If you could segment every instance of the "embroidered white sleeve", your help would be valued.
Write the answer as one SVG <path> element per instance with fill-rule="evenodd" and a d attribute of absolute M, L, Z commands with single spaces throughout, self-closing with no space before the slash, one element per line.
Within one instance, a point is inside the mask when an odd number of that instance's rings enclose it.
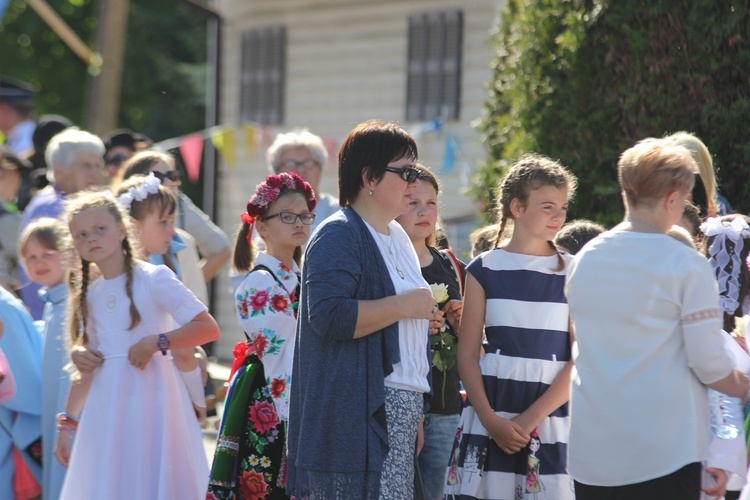
<path fill-rule="evenodd" d="M 711 309 L 706 309 L 689 314 L 681 318 L 681 324 L 685 325 L 688 324 L 697 323 L 708 319 L 720 317 L 722 316 L 722 311 L 718 308 L 709 308 Z"/>

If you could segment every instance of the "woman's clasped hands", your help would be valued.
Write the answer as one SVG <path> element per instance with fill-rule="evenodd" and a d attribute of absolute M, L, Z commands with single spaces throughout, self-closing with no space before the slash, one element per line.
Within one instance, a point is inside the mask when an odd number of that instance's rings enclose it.
<path fill-rule="evenodd" d="M 437 306 L 431 291 L 426 288 L 415 288 L 399 294 L 400 303 L 404 312 L 403 316 L 407 318 L 426 319 L 430 321 L 430 334 L 437 333 L 444 323 L 444 313 Z"/>

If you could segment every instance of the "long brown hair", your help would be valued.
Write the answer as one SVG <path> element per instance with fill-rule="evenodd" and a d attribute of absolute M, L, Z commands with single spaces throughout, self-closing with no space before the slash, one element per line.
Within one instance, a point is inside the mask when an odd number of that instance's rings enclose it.
<path fill-rule="evenodd" d="M 90 262 L 78 257 L 79 266 L 74 264 L 69 275 L 70 298 L 69 303 L 68 325 L 72 346 L 88 344 L 88 337 L 86 329 L 89 315 L 87 300 L 87 292 L 90 280 Z M 66 203 L 65 222 L 69 228 L 74 217 L 87 209 L 104 208 L 114 219 L 116 224 L 125 226 L 128 233 L 127 216 L 110 193 L 99 191 L 83 191 L 72 196 Z M 124 261 L 126 270 L 126 294 L 130 301 L 130 324 L 127 330 L 131 330 L 140 323 L 141 317 L 133 299 L 132 289 L 134 268 L 136 262 L 133 249 L 127 235 L 122 242 L 122 250 L 125 257 Z"/>
<path fill-rule="evenodd" d="M 499 227 L 494 247 L 499 247 L 509 222 L 514 220 L 510 208 L 513 199 L 518 199 L 523 207 L 527 204 L 531 191 L 546 186 L 552 186 L 558 188 L 568 188 L 568 199 L 573 199 L 577 186 L 577 180 L 575 176 L 559 163 L 546 157 L 535 154 L 529 154 L 520 158 L 509 171 L 501 182 L 497 199 L 497 215 Z M 554 271 L 558 272 L 565 268 L 565 263 L 554 242 L 550 240 L 548 244 L 558 257 L 558 266 Z"/>

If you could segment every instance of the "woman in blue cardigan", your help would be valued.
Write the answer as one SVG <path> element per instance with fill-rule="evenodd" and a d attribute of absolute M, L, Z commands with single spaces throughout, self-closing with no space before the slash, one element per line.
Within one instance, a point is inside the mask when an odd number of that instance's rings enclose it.
<path fill-rule="evenodd" d="M 413 498 L 414 457 L 418 428 L 422 421 L 424 394 L 430 392 L 429 330 L 442 324 L 442 316 L 421 273 L 417 256 L 406 233 L 394 219 L 409 209 L 410 198 L 418 183 L 417 148 L 414 139 L 396 124 L 374 120 L 359 124 L 349 134 L 339 152 L 339 197 L 342 210 L 327 219 L 312 237 L 305 256 L 292 381 L 288 449 L 288 494 L 313 499 L 339 499 Z"/>

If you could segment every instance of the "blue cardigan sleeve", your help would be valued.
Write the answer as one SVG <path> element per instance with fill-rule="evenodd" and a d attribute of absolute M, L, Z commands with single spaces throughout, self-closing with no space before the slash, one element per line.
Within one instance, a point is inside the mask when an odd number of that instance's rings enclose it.
<path fill-rule="evenodd" d="M 349 340 L 353 338 L 358 316 L 358 294 L 362 271 L 360 244 L 354 236 L 353 231 L 342 221 L 329 223 L 319 229 L 308 247 L 304 264 L 304 294 L 307 305 L 308 321 L 314 332 L 324 338 L 335 340 Z"/>

